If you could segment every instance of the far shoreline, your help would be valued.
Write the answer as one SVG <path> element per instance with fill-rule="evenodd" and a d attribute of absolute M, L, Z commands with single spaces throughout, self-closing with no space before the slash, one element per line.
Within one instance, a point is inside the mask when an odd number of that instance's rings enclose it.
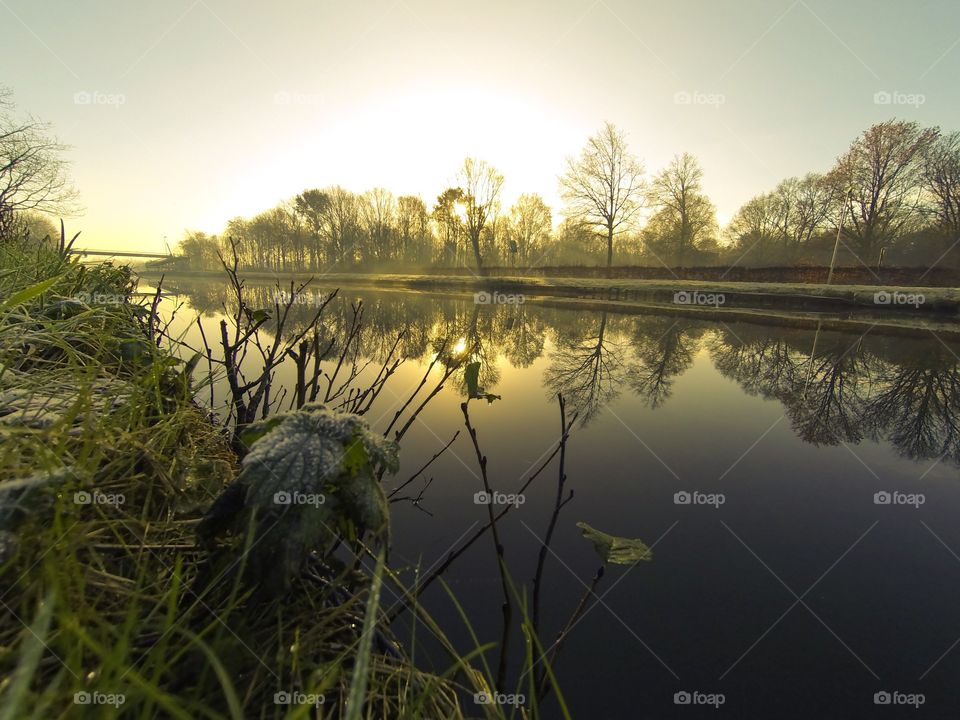
<path fill-rule="evenodd" d="M 875 312 L 900 314 L 933 313 L 944 319 L 960 320 L 960 288 L 904 285 L 713 281 L 684 279 L 637 279 L 500 275 L 494 276 L 397 273 L 384 274 L 364 273 L 280 273 L 269 271 L 245 271 L 240 274 L 243 279 L 289 284 L 311 281 L 314 287 L 339 285 L 377 289 L 406 289 L 426 291 L 459 290 L 517 295 L 524 293 L 540 297 L 567 297 L 619 303 L 647 303 L 716 309 L 761 309 L 766 307 L 803 310 L 870 310 Z M 221 281 L 224 277 L 222 271 L 168 271 L 146 268 L 136 271 L 143 278 L 195 278 Z M 703 295 L 723 296 L 719 302 Z"/>

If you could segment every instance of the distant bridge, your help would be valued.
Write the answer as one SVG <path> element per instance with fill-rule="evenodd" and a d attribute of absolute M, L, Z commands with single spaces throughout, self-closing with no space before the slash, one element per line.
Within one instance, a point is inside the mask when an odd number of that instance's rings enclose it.
<path fill-rule="evenodd" d="M 106 250 L 80 249 L 74 248 L 70 251 L 74 254 L 85 256 L 90 255 L 95 256 L 118 257 L 150 258 L 157 259 L 170 259 L 177 256 L 167 253 L 163 254 L 153 253 Z"/>

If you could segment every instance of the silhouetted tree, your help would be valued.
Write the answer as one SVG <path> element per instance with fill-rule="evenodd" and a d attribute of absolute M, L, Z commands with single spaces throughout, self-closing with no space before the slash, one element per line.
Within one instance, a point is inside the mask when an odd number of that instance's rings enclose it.
<path fill-rule="evenodd" d="M 925 188 L 931 198 L 936 225 L 951 243 L 960 237 L 960 132 L 955 131 L 940 137 L 929 145 L 923 160 L 922 179 Z"/>
<path fill-rule="evenodd" d="M 516 244 L 516 252 L 517 258 L 521 264 L 528 265 L 534 256 L 542 253 L 550 237 L 552 229 L 552 217 L 550 209 L 538 194 L 522 194 L 510 210 L 510 217 L 512 241 Z"/>
<path fill-rule="evenodd" d="M 917 123 L 892 120 L 874 125 L 859 136 L 844 155 L 839 158 L 829 177 L 840 200 L 840 209 L 843 214 L 843 234 L 853 242 L 862 262 L 873 265 L 882 246 L 895 240 L 919 219 L 922 159 L 939 132 L 937 128 L 921 128 Z"/>
<path fill-rule="evenodd" d="M 499 209 L 499 197 L 504 178 L 491 166 L 484 161 L 467 157 L 458 174 L 458 181 L 463 190 L 464 228 L 472 247 L 478 271 L 483 271 L 483 256 L 481 248 L 481 239 L 485 230 L 493 221 Z"/>
<path fill-rule="evenodd" d="M 654 211 L 644 235 L 646 243 L 659 255 L 665 255 L 677 264 L 683 265 L 685 260 L 700 243 L 716 234 L 716 210 L 703 191 L 702 180 L 703 172 L 695 158 L 688 153 L 674 157 L 670 164 L 653 179 L 647 190 L 647 202 Z"/>
<path fill-rule="evenodd" d="M 14 231 L 16 214 L 31 212 L 66 214 L 75 210 L 76 193 L 68 180 L 66 164 L 62 157 L 67 147 L 58 142 L 52 135 L 49 126 L 32 118 L 19 118 L 14 113 L 10 91 L 0 87 L 0 236 L 7 236 Z"/>
<path fill-rule="evenodd" d="M 630 227 L 641 207 L 643 167 L 628 151 L 625 135 L 608 121 L 599 132 L 590 138 L 578 159 L 567 158 L 567 171 L 560 179 L 561 194 L 567 205 L 566 214 L 589 225 L 606 238 L 608 270 L 612 265 L 614 236 Z"/>

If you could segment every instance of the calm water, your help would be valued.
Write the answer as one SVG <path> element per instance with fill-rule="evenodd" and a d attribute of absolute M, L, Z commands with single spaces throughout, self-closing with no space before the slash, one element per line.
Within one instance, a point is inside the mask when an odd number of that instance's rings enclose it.
<path fill-rule="evenodd" d="M 582 520 L 610 534 L 640 538 L 654 547 L 654 561 L 632 568 L 610 566 L 589 609 L 570 634 L 556 668 L 574 718 L 839 718 L 960 716 L 960 523 L 960 347 L 945 337 L 891 337 L 874 328 L 862 334 L 742 323 L 714 323 L 666 315 L 605 313 L 564 305 L 475 305 L 470 298 L 349 290 L 331 309 L 331 329 L 345 322 L 347 303 L 363 299 L 367 310 L 363 354 L 379 359 L 402 328 L 409 330 L 400 347 L 407 359 L 367 416 L 377 428 L 385 425 L 418 382 L 440 339 L 480 344 L 481 386 L 503 398 L 493 403 L 471 401 L 470 411 L 495 489 L 512 493 L 559 437 L 558 391 L 581 416 L 567 449 L 567 486 L 576 496 L 563 508 L 547 561 L 542 622 L 544 642 L 550 643 L 569 617 L 600 563 L 574 524 Z M 394 504 L 392 564 L 429 568 L 487 515 L 472 499 L 482 487 L 472 446 L 465 432 L 430 469 L 421 510 L 406 502 Z M 483 642 L 499 642 L 501 590 L 490 538 L 484 538 L 448 571 L 446 578 Z M 555 465 L 529 488 L 524 505 L 506 517 L 500 528 L 511 573 L 517 584 L 531 580 L 556 493 Z M 464 378 L 458 376 L 432 401 L 403 441 L 403 467 L 391 485 L 410 476 L 463 425 Z M 434 585 L 424 602 L 462 651 L 474 647 L 445 591 Z M 210 335 L 223 287 L 189 288 L 175 326 L 185 329 L 200 308 Z M 875 706 L 877 692 L 924 693 L 922 708 Z M 720 708 L 675 704 L 675 692 L 723 693 Z M 419 625 L 416 642 L 422 661 L 447 665 Z M 681 491 L 716 496 L 717 504 L 677 504 Z M 875 493 L 899 493 L 890 504 L 877 504 Z"/>

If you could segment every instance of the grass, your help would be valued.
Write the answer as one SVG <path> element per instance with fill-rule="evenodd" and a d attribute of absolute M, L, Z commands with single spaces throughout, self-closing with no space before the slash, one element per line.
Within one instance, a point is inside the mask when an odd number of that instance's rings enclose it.
<path fill-rule="evenodd" d="M 459 656 L 420 607 L 418 614 L 448 646 L 451 667 L 440 675 L 421 670 L 391 633 L 377 599 L 384 568 L 369 573 L 343 567 L 321 568 L 306 574 L 282 600 L 253 608 L 238 580 L 199 584 L 208 556 L 193 530 L 212 500 L 236 475 L 237 459 L 224 432 L 193 399 L 188 373 L 167 347 L 151 340 L 149 307 L 130 301 L 136 280 L 127 268 L 80 266 L 53 245 L 0 241 L 0 719 L 115 716 L 192 718 L 249 717 L 463 718 L 459 698 L 487 688 L 487 679 L 468 664 L 483 648 Z M 277 703 L 278 693 L 325 700 L 319 705 Z M 502 709 L 483 706 L 485 717 L 504 717 Z"/>

